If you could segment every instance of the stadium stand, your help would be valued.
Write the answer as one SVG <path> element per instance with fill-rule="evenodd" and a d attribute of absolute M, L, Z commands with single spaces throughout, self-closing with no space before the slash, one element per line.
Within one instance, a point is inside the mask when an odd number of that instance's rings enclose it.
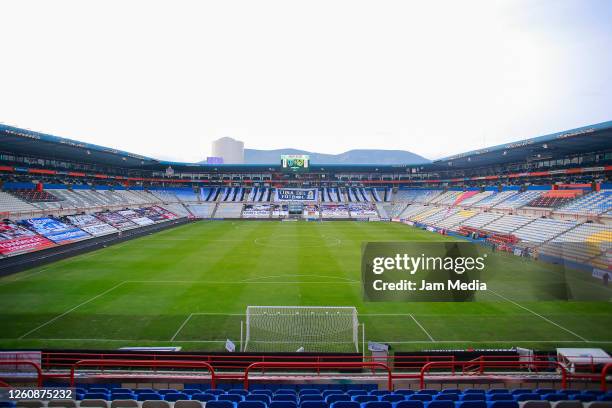
<path fill-rule="evenodd" d="M 219 203 L 216 211 L 214 215 L 215 218 L 241 218 L 241 213 L 243 208 L 243 204 L 239 203 Z"/>
<path fill-rule="evenodd" d="M 478 213 L 474 216 L 468 219 L 461 223 L 461 225 L 478 229 L 484 227 L 488 224 L 496 220 L 503 215 L 495 213 L 489 212 L 481 212 L 483 213 Z"/>
<path fill-rule="evenodd" d="M 545 192 L 541 191 L 526 191 L 511 196 L 505 200 L 493 206 L 493 208 L 502 210 L 515 209 L 521 207 L 526 204 L 542 195 Z"/>
<path fill-rule="evenodd" d="M 612 190 L 602 190 L 585 195 L 573 201 L 562 206 L 558 210 L 558 212 L 563 213 L 593 215 L 604 214 L 612 208 Z"/>
<path fill-rule="evenodd" d="M 519 238 L 520 240 L 531 243 L 543 243 L 559 235 L 576 226 L 576 222 L 558 220 L 546 218 L 541 218 L 535 220 L 516 230 L 512 231 L 512 234 Z"/>
<path fill-rule="evenodd" d="M 22 213 L 26 213 L 38 211 L 40 209 L 33 205 L 22 200 L 6 192 L 0 191 L 0 212 L 8 212 L 17 214 Z"/>
<path fill-rule="evenodd" d="M 444 218 L 433 224 L 436 226 L 442 228 L 449 229 L 453 229 L 453 227 L 460 225 L 464 225 L 472 217 L 478 213 L 468 210 L 462 210 L 464 209 L 456 211 L 451 215 Z"/>
<path fill-rule="evenodd" d="M 185 203 L 185 207 L 195 218 L 199 218 L 204 219 L 211 218 L 213 214 L 216 207 L 216 203 Z"/>
<path fill-rule="evenodd" d="M 345 218 L 349 218 L 350 216 L 349 212 L 349 208 L 346 204 L 339 203 L 335 204 L 321 204 L 320 208 L 321 214 L 322 219 L 330 219 L 339 218 L 337 219 Z"/>
<path fill-rule="evenodd" d="M 353 203 L 348 206 L 350 217 L 357 218 L 379 217 L 379 215 L 374 204 L 369 203 L 357 204 Z"/>
<path fill-rule="evenodd" d="M 242 218 L 270 218 L 272 215 L 271 210 L 272 212 L 272 205 L 268 204 L 245 204 L 242 210 Z M 280 217 L 280 211 L 277 211 L 276 218 Z"/>
<path fill-rule="evenodd" d="M 490 231 L 502 233 L 510 233 L 527 224 L 534 221 L 535 219 L 527 216 L 511 215 L 506 215 L 500 218 L 499 218 L 485 226 L 484 229 Z"/>
<path fill-rule="evenodd" d="M 526 207 L 553 208 L 559 207 L 565 204 L 569 203 L 582 194 L 582 190 L 552 190 L 544 193 L 538 197 L 526 204 Z"/>
<path fill-rule="evenodd" d="M 479 202 L 488 198 L 495 194 L 495 192 L 491 191 L 486 191 L 482 192 L 479 192 L 469 197 L 465 198 L 460 202 L 454 204 L 464 207 L 470 207 L 479 203 Z"/>
<path fill-rule="evenodd" d="M 475 208 L 490 208 L 502 202 L 519 193 L 518 191 L 501 191 L 503 192 L 494 193 L 490 195 L 482 200 L 477 202 L 472 206 Z"/>

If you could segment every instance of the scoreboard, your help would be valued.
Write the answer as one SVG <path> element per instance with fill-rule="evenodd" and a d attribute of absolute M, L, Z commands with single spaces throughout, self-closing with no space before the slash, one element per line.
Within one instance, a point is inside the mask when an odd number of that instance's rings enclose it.
<path fill-rule="evenodd" d="M 283 169 L 296 171 L 299 170 L 303 170 L 308 169 L 310 159 L 308 155 L 281 155 L 281 164 Z"/>

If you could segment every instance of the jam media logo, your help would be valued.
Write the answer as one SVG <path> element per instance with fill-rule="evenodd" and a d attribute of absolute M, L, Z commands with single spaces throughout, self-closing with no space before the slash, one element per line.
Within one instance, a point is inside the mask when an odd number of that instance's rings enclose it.
<path fill-rule="evenodd" d="M 472 243 L 455 242 L 443 243 L 420 242 L 408 243 L 394 243 L 374 242 L 363 245 L 362 268 L 363 291 L 365 299 L 369 301 L 474 301 L 478 292 L 487 291 L 486 275 L 488 254 Z"/>

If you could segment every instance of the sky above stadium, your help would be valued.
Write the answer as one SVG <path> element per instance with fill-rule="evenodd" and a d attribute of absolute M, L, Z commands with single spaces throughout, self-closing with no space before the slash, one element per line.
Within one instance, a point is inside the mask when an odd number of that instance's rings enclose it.
<path fill-rule="evenodd" d="M 247 148 L 268 149 L 290 147 L 326 153 L 337 153 L 356 148 L 403 149 L 434 159 L 469 150 L 601 122 L 612 118 L 612 0 L 406 1 L 313 0 L 301 2 L 287 0 L 169 1 L 34 1 L 0 2 L 2 62 L 0 66 L 0 122 L 163 159 L 198 162 L 210 154 L 210 141 L 226 135 L 244 141 Z"/>

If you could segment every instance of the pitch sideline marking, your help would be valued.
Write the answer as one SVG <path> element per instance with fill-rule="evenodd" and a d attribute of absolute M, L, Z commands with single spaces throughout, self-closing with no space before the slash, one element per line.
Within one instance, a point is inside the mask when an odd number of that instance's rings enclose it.
<path fill-rule="evenodd" d="M 171 341 L 175 341 L 175 339 L 180 332 L 186 325 L 192 317 L 194 314 L 192 313 L 187 316 L 187 317 L 180 326 L 174 334 L 170 340 Z"/>
<path fill-rule="evenodd" d="M 82 306 L 83 306 L 103 296 L 121 286 L 128 281 L 123 281 L 107 290 L 79 304 L 59 315 L 51 319 L 35 328 L 31 330 L 19 337 L 19 339 L 23 339 L 27 336 L 48 325 L 63 317 Z"/>
<path fill-rule="evenodd" d="M 421 329 L 427 336 L 430 340 L 431 342 L 435 342 L 435 340 L 430 334 L 412 314 L 408 314 L 411 318 Z"/>
<path fill-rule="evenodd" d="M 239 282 L 250 283 L 255 283 L 255 281 L 263 280 L 265 279 L 272 278 L 295 277 L 318 277 L 327 278 L 340 279 L 352 283 L 360 283 L 360 281 L 344 277 L 337 277 L 324 275 L 308 274 L 285 274 L 283 275 L 273 275 L 260 277 L 250 278 L 245 279 Z M 335 283 L 340 283 L 336 281 Z"/>
<path fill-rule="evenodd" d="M 520 304 L 500 294 L 493 290 L 489 289 L 490 292 L 499 297 L 517 306 L 550 323 L 582 340 L 584 342 L 589 342 L 587 339 L 568 329 L 555 322 Z"/>

